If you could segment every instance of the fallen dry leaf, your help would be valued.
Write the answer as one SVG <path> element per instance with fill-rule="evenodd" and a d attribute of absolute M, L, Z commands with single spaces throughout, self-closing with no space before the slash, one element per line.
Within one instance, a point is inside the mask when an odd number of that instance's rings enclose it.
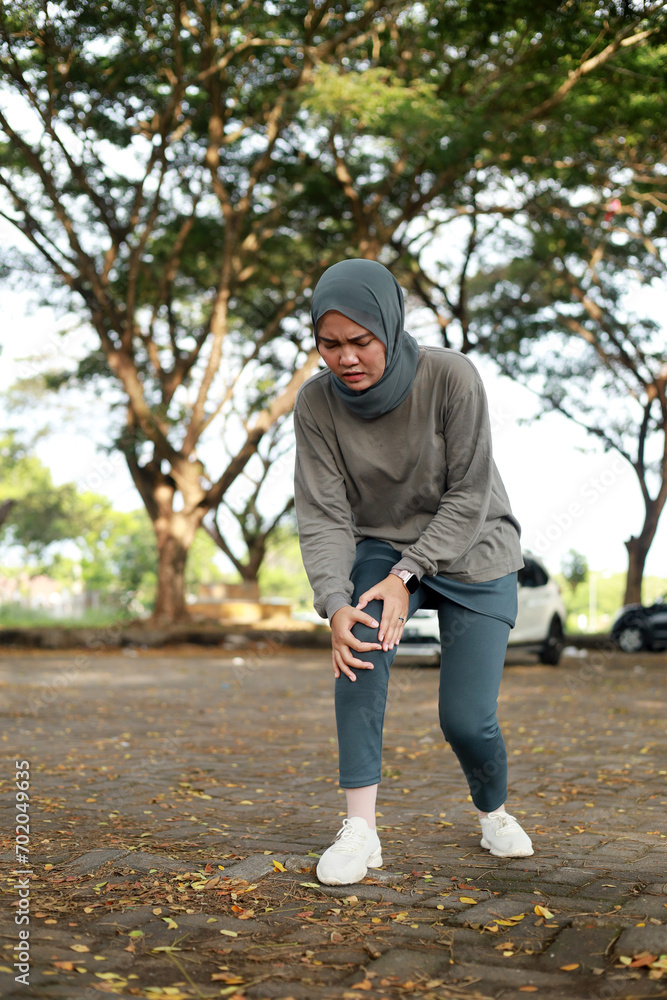
<path fill-rule="evenodd" d="M 647 952 L 643 952 L 634 957 L 629 966 L 631 968 L 638 968 L 650 965 L 658 960 L 658 955 L 652 955 Z"/>
<path fill-rule="evenodd" d="M 145 987 L 145 994 L 146 1000 L 189 1000 L 188 994 L 184 993 L 177 987 Z"/>
<path fill-rule="evenodd" d="M 526 914 L 520 914 L 515 916 L 512 916 L 506 919 L 494 918 L 494 922 L 499 925 L 504 926 L 513 926 L 525 918 Z"/>

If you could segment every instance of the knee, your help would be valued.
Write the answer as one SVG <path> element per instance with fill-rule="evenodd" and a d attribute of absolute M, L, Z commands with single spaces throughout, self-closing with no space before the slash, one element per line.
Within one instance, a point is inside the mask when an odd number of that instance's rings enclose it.
<path fill-rule="evenodd" d="M 352 633 L 359 641 L 366 642 L 378 642 L 378 627 L 369 626 L 358 621 L 351 629 Z M 362 610 L 379 623 L 382 615 L 382 602 L 376 601 L 372 601 Z"/>
<path fill-rule="evenodd" d="M 352 628 L 352 634 L 361 642 L 378 642 L 378 629 L 358 622 Z"/>
<path fill-rule="evenodd" d="M 441 729 L 445 738 L 453 747 L 469 745 L 490 739 L 494 739 L 499 731 L 497 720 L 479 716 L 475 713 L 466 712 L 460 706 L 458 709 L 440 706 L 439 716 Z"/>

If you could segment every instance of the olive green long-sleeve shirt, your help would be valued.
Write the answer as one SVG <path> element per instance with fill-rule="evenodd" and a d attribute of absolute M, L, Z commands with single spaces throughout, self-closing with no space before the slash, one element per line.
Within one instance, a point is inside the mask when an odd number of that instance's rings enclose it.
<path fill-rule="evenodd" d="M 303 562 L 314 592 L 314 605 L 319 614 L 330 619 L 339 608 L 351 602 L 353 588 L 350 578 L 357 541 L 368 536 L 388 542 L 403 555 L 395 568 L 411 570 L 417 577 L 443 575 L 466 583 L 485 582 L 521 569 L 520 529 L 492 456 L 491 434 L 486 396 L 481 380 L 471 361 L 459 352 L 438 347 L 420 347 L 418 366 L 411 392 L 399 406 L 378 418 L 364 419 L 354 415 L 333 389 L 330 371 L 318 372 L 298 391 L 294 414 L 297 451 L 295 474 L 295 503 Z"/>

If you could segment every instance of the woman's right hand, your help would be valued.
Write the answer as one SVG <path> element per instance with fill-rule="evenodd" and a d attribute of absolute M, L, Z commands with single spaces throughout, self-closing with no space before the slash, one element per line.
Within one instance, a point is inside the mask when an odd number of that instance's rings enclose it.
<path fill-rule="evenodd" d="M 360 609 L 347 605 L 336 611 L 331 620 L 332 642 L 332 659 L 335 679 L 343 673 L 352 681 L 356 681 L 356 675 L 352 672 L 351 667 L 362 669 L 373 669 L 373 664 L 355 657 L 352 651 L 363 652 L 383 648 L 380 642 L 364 642 L 356 638 L 351 630 L 357 621 L 374 628 L 379 628 L 379 623 L 369 615 Z"/>

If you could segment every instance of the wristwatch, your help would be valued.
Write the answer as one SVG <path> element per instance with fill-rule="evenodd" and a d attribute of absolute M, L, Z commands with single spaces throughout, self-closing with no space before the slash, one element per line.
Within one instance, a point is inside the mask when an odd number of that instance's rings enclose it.
<path fill-rule="evenodd" d="M 390 572 L 394 575 L 398 576 L 402 581 L 410 594 L 414 594 L 419 586 L 419 578 L 408 570 L 396 570 L 392 569 Z"/>

